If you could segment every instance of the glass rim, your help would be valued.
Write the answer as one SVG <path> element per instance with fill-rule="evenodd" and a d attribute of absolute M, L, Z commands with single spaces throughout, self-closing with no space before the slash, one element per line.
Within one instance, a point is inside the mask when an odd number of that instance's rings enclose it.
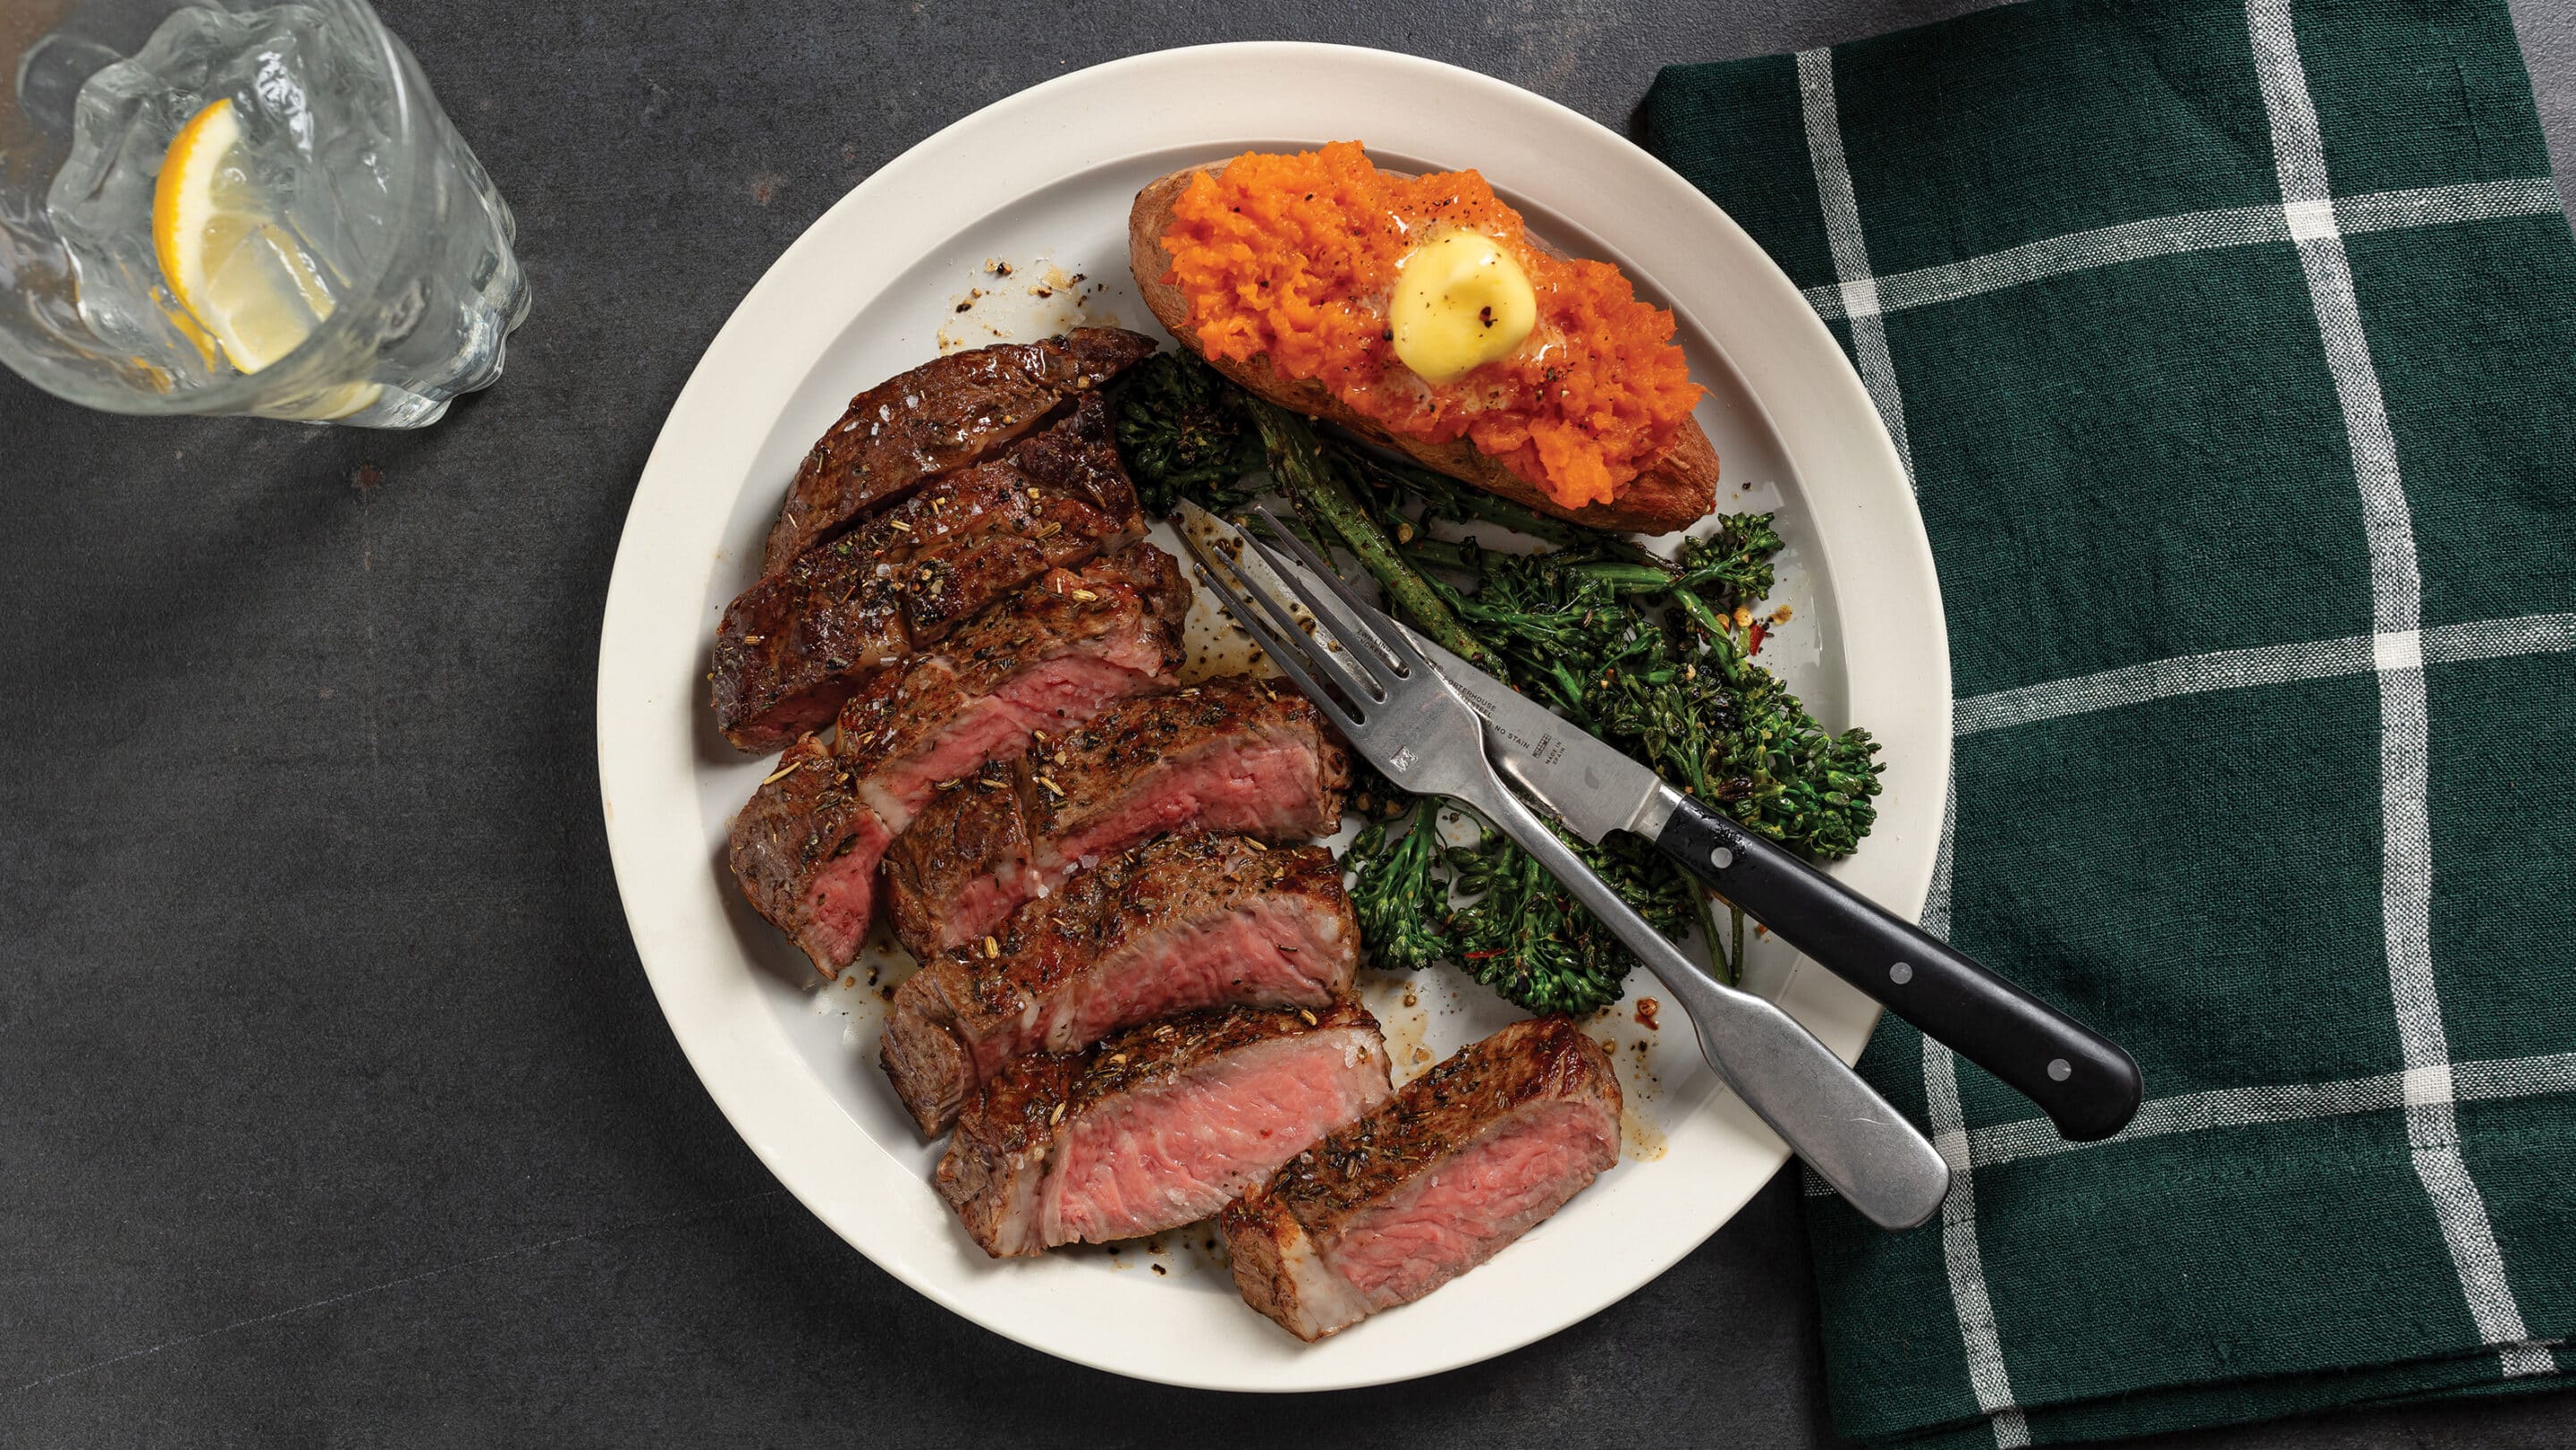
<path fill-rule="evenodd" d="M 291 350 L 268 367 L 182 392 L 149 393 L 125 388 L 92 387 L 87 377 L 53 371 L 42 356 L 23 348 L 13 333 L 0 328 L 0 361 L 39 389 L 84 407 L 127 415 L 170 416 L 253 413 L 262 402 L 322 390 L 350 380 L 330 375 L 333 364 L 353 354 L 349 344 L 362 322 L 371 323 L 383 315 L 388 281 L 402 274 L 403 266 L 427 241 L 413 222 L 431 172 L 426 164 L 407 165 L 407 182 L 388 197 L 394 212 L 386 234 L 393 239 L 369 276 L 349 279 L 350 293 Z M 434 94 L 407 49 L 366 0 L 277 0 L 338 13 L 356 25 L 388 79 L 390 114 L 384 118 L 391 146 L 417 163 L 437 131 Z M 171 9 L 191 8 L 186 0 Z"/>

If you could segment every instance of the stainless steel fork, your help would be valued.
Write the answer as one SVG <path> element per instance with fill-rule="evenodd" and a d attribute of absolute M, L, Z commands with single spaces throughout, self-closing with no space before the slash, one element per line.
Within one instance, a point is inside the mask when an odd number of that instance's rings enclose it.
<path fill-rule="evenodd" d="M 1258 559 L 1242 562 L 1189 529 L 1181 532 L 1205 579 L 1272 660 L 1376 767 L 1409 792 L 1447 796 L 1472 808 L 1523 848 L 1615 933 L 1685 1009 L 1709 1064 L 1814 1170 L 1873 1222 L 1890 1229 L 1913 1227 L 1934 1214 L 1948 1189 L 1949 1167 L 1934 1147 L 1839 1058 L 1777 1006 L 1718 981 L 1642 919 L 1502 782 L 1488 756 L 1481 719 L 1395 623 L 1359 599 L 1332 568 L 1263 508 L 1254 511 L 1303 567 L 1305 578 L 1272 545 L 1245 532 L 1234 535 Z M 1295 616 L 1281 589 L 1312 616 L 1312 630 Z"/>

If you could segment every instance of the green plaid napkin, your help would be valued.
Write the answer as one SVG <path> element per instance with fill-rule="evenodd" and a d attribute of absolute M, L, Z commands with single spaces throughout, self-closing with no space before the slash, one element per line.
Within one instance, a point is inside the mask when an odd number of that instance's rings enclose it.
<path fill-rule="evenodd" d="M 1647 142 L 1767 246 L 1844 342 L 1910 467 L 1941 570 L 1958 695 L 1955 794 L 1927 924 L 2123 1041 L 2144 1065 L 2149 1098 L 2131 1130 L 2104 1144 L 2066 1144 L 2025 1101 L 1891 1018 L 1863 1060 L 1873 1082 L 1936 1137 L 1957 1173 L 1944 1214 L 1915 1232 L 1882 1235 L 1817 1188 L 1811 1218 L 1836 1426 L 1864 1444 L 2014 1446 L 2235 1422 L 2322 1408 L 2530 1390 L 2576 1368 L 2576 904 L 2576 263 L 2504 3 L 2035 2 L 1823 52 L 1665 70 L 1646 104 Z"/>

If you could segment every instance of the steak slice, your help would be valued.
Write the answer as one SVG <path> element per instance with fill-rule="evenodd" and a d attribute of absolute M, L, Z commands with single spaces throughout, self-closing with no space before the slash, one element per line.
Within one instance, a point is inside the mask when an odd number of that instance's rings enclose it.
<path fill-rule="evenodd" d="M 1009 603 L 965 625 L 936 653 L 919 657 L 902 672 L 886 671 L 850 699 L 839 716 L 839 753 L 859 777 L 859 792 L 895 833 L 904 830 L 940 785 L 972 774 L 987 762 L 1017 760 L 1039 732 L 1065 732 L 1116 701 L 1168 687 L 1182 659 L 1182 623 L 1191 597 L 1175 560 L 1150 544 L 1092 563 L 1081 572 L 1051 571 Z"/>
<path fill-rule="evenodd" d="M 1350 988 L 1360 938 L 1336 860 L 1321 846 L 1266 850 L 1248 837 L 1194 833 L 1158 839 L 1124 858 L 1075 875 L 1061 891 L 1023 907 L 997 935 L 995 954 L 977 944 L 932 960 L 896 989 L 881 1042 L 881 1060 L 900 1098 L 926 1136 L 945 1132 L 965 1100 L 1009 1060 L 1036 1051 L 1069 1054 L 1123 1028 L 1170 1014 L 1225 1005 L 1321 1008 Z"/>
<path fill-rule="evenodd" d="M 854 778 L 816 736 L 806 734 L 788 748 L 774 771 L 734 820 L 730 830 L 729 863 L 741 891 L 754 908 L 797 943 L 826 977 L 836 976 L 863 944 L 874 914 L 876 866 L 892 836 L 876 815 L 857 797 Z"/>
<path fill-rule="evenodd" d="M 1309 702 L 1288 687 L 1232 676 L 1174 693 L 1115 704 L 1006 774 L 988 773 L 932 802 L 887 854 L 887 897 L 899 939 L 921 960 L 983 938 L 1024 902 L 1050 894 L 1080 867 L 1117 856 L 1154 835 L 1191 828 L 1237 833 L 1274 841 L 1304 840 L 1336 829 L 1349 776 L 1347 757 Z"/>
<path fill-rule="evenodd" d="M 1552 1214 L 1618 1159 L 1621 1095 L 1607 1051 L 1560 1015 L 1515 1023 L 1436 1066 L 1366 1116 L 1333 1131 L 1227 1209 L 1223 1218 L 1238 1289 L 1248 1303 L 1306 1341 L 1323 1338 L 1377 1311 L 1415 1300 L 1486 1260 Z"/>
<path fill-rule="evenodd" d="M 1037 427 L 1067 398 L 1096 387 L 1153 352 L 1157 344 L 1142 335 L 1114 328 L 1084 328 L 1031 344 L 1001 344 L 941 357 L 860 393 L 802 461 L 764 550 L 763 574 L 778 574 L 806 549 L 836 532 L 862 513 L 902 495 L 930 477 L 979 461 Z"/>
<path fill-rule="evenodd" d="M 931 645 L 992 603 L 1056 567 L 1070 567 L 1141 537 L 1143 525 L 1134 491 L 1119 462 L 1105 400 L 1093 392 L 1050 427 L 1021 440 L 996 459 L 937 478 L 839 537 L 800 553 L 787 568 L 755 583 L 726 607 L 714 647 L 711 697 L 722 731 L 741 750 L 761 752 L 823 724 L 871 671 Z"/>
<path fill-rule="evenodd" d="M 934 1181 L 974 1239 L 995 1257 L 1031 1255 L 1068 1241 L 1106 1242 L 1148 1234 L 1206 1218 L 1328 1130 L 1376 1106 L 1389 1092 L 1388 1060 L 1375 1018 L 1345 998 L 1322 1011 L 1242 1007 L 1198 1011 L 1113 1035 L 1080 1057 L 1031 1055 L 1006 1066 L 965 1109 Z"/>

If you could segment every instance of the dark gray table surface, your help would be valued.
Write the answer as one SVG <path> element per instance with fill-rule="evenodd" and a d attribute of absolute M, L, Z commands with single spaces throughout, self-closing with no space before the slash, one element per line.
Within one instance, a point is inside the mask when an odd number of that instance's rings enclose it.
<path fill-rule="evenodd" d="M 1785 1177 L 1673 1272 L 1593 1319 L 1501 1360 L 1399 1388 L 1280 1400 L 1143 1387 L 1025 1351 L 932 1305 L 844 1246 L 774 1182 L 721 1119 L 678 1052 L 635 963 L 605 854 L 593 754 L 593 669 L 603 593 L 630 493 L 668 405 L 734 302 L 822 209 L 879 165 L 954 118 L 1067 69 L 1166 45 L 1261 36 L 1327 39 L 1413 51 L 1495 73 L 1623 129 L 1659 64 L 1806 48 L 1973 9 L 1961 0 L 1644 4 L 1581 0 L 1221 3 L 587 4 L 382 0 L 515 209 L 538 304 L 498 387 L 414 436 L 239 421 L 141 421 L 78 411 L 0 372 L 0 678 L 0 1446 L 1254 1443 L 1826 1444 L 1815 1303 L 1793 1184 Z M 2341 1417 L 2162 1442 L 2283 1447 L 2576 1444 L 2576 1397 Z M 2565 0 L 2522 0 L 2519 16 L 2564 188 L 2576 171 L 2576 20 Z"/>

